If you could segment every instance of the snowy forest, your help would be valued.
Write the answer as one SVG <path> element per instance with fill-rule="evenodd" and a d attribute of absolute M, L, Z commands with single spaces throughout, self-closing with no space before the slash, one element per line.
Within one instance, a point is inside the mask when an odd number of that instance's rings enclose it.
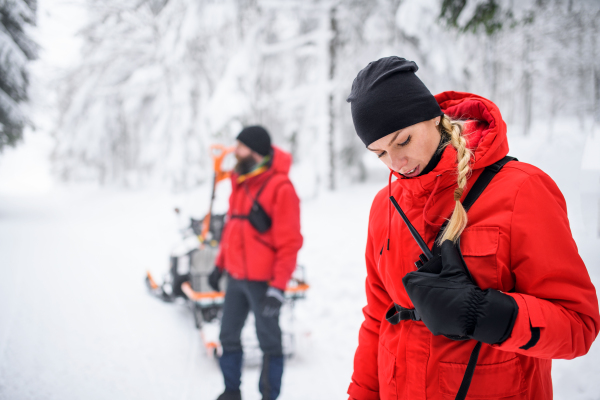
<path fill-rule="evenodd" d="M 275 1 L 234 0 L 220 1 L 168 0 L 89 0 L 84 4 L 90 19 L 79 33 L 83 39 L 81 62 L 65 71 L 57 85 L 59 108 L 54 134 L 56 145 L 53 155 L 55 171 L 64 180 L 90 180 L 140 188 L 152 181 L 165 182 L 175 190 L 193 187 L 211 175 L 206 146 L 215 142 L 230 144 L 244 124 L 262 123 L 272 132 L 276 144 L 294 154 L 295 168 L 318 187 L 335 188 L 340 182 L 365 180 L 362 146 L 355 134 L 346 100 L 354 75 L 370 61 L 389 55 L 398 55 L 416 61 L 420 68 L 418 75 L 434 93 L 446 90 L 468 91 L 485 96 L 497 103 L 511 129 L 527 136 L 535 123 L 553 134 L 587 134 L 600 119 L 600 3 L 596 1 L 536 0 L 514 1 L 482 0 Z M 556 125 L 559 120 L 570 120 L 568 132 Z"/>
<path fill-rule="evenodd" d="M 280 400 L 347 399 L 367 296 L 365 252 L 372 199 L 388 183 L 389 169 L 357 138 L 347 100 L 356 73 L 373 61 L 393 54 L 418 63 L 417 75 L 433 93 L 466 90 L 496 102 L 508 127 L 509 154 L 544 171 L 557 185 L 569 218 L 562 227 L 571 231 L 576 249 L 597 292 L 600 285 L 600 0 L 0 0 L 0 400 L 215 399 L 223 392 L 223 376 L 212 344 L 219 343 L 219 317 L 199 327 L 195 301 L 160 297 L 148 284 L 152 275 L 163 289 L 174 266 L 190 266 L 201 245 L 193 226 L 211 210 L 213 215 L 226 213 L 231 186 L 227 180 L 214 187 L 211 144 L 233 145 L 242 127 L 260 123 L 270 131 L 274 144 L 294 156 L 289 176 L 300 199 L 302 245 L 297 258 L 306 296 L 282 304 L 281 320 L 288 347 Z M 600 339 L 596 339 L 585 356 L 552 359 L 552 393 L 556 400 L 600 400 Z M 243 330 L 244 361 L 242 385 L 244 400 L 261 400 L 258 388 L 262 358 L 251 313 Z M 555 261 L 550 259 L 549 269 L 571 268 Z M 566 348 L 577 341 L 560 339 Z M 553 293 L 542 302 L 557 300 Z M 225 170 L 235 162 L 230 155 Z"/>
<path fill-rule="evenodd" d="M 27 66 L 28 62 L 37 58 L 38 45 L 25 33 L 27 28 L 35 25 L 36 17 L 36 0 L 18 0 L 16 1 L 3 1 L 0 5 L 0 124 L 0 152 L 4 146 L 14 146 L 22 137 L 24 128 L 27 124 L 31 125 L 31 120 L 27 112 L 26 101 L 28 97 L 29 76 Z"/>

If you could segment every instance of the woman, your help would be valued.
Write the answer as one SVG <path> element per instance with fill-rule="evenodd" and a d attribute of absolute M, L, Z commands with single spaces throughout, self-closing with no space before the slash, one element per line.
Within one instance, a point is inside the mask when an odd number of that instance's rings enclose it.
<path fill-rule="evenodd" d="M 362 400 L 388 399 L 451 399 L 464 397 L 468 387 L 468 398 L 552 399 L 551 358 L 575 358 L 586 354 L 597 334 L 600 322 L 596 292 L 570 232 L 565 201 L 556 184 L 540 170 L 522 162 L 510 161 L 500 169 L 488 168 L 493 178 L 467 212 L 461 203 L 484 170 L 504 158 L 508 152 L 506 126 L 497 107 L 489 100 L 469 93 L 445 92 L 434 97 L 416 76 L 417 64 L 398 57 L 387 57 L 371 63 L 357 75 L 349 99 L 356 132 L 370 150 L 390 168 L 390 184 L 376 196 L 371 207 L 366 255 L 367 270 L 365 320 L 361 326 L 349 394 L 351 399 Z M 390 195 L 394 198 L 430 249 L 435 246 L 433 257 L 418 270 L 415 264 L 422 251 L 389 200 Z M 466 373 L 470 358 L 475 369 Z"/>

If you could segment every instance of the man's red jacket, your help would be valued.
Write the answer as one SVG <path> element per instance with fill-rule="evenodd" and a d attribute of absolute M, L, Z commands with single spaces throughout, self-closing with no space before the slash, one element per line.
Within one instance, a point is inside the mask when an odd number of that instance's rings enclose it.
<path fill-rule="evenodd" d="M 508 163 L 494 178 L 468 212 L 468 225 L 461 237 L 461 250 L 469 270 L 479 287 L 499 290 L 513 297 L 518 305 L 518 314 L 511 336 L 498 346 L 483 343 L 467 399 L 552 400 L 551 358 L 569 359 L 586 354 L 597 335 L 600 325 L 597 295 L 570 231 L 565 200 L 557 186 L 548 175 L 532 165 L 514 161 Z M 348 391 L 351 399 L 364 400 L 392 399 L 429 400 L 454 400 L 476 341 L 454 341 L 442 336 L 433 336 L 422 321 L 407 320 L 393 326 L 385 320 L 386 311 L 395 303 L 406 308 L 413 308 L 401 279 L 416 268 L 414 264 L 421 252 L 399 215 L 390 209 L 389 193 L 395 197 L 412 223 L 431 248 L 441 226 L 454 209 L 453 192 L 456 187 L 456 150 L 448 145 L 439 163 L 430 173 L 414 178 L 397 180 L 377 194 L 371 209 L 366 254 L 367 271 L 365 319 L 360 330 L 351 385 Z M 473 152 L 472 173 L 465 196 L 484 168 L 503 158 L 508 152 L 506 126 L 497 107 L 489 100 L 467 93 L 447 92 L 435 96 L 444 113 L 454 118 L 467 119 L 466 138 Z M 540 328 L 539 342 L 527 349 L 522 348 L 532 339 L 532 328 Z"/>
<path fill-rule="evenodd" d="M 299 199 L 288 176 L 291 163 L 291 155 L 274 146 L 273 156 L 270 168 L 264 172 L 238 183 L 239 175 L 233 174 L 231 178 L 232 187 L 226 224 L 222 238 L 220 251 L 215 264 L 220 268 L 225 269 L 233 278 L 256 281 L 268 281 L 272 287 L 284 290 L 296 266 L 297 254 L 303 243 L 303 239 L 300 230 L 300 212 Z M 237 215 L 248 215 L 254 199 L 261 188 L 263 188 L 258 201 L 272 220 L 272 227 L 261 235 L 247 219 L 231 217 Z"/>

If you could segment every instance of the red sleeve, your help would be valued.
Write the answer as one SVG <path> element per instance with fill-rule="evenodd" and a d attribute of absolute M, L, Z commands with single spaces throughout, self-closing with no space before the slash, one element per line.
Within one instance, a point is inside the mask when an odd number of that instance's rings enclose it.
<path fill-rule="evenodd" d="M 284 290 L 296 267 L 297 258 L 297 254 L 302 246 L 303 240 L 300 228 L 300 201 L 291 183 L 286 183 L 276 190 L 275 201 L 271 218 L 272 222 L 271 226 L 276 256 L 275 257 L 273 279 L 270 283 L 271 286 Z"/>
<path fill-rule="evenodd" d="M 392 301 L 387 293 L 378 273 L 376 256 L 378 252 L 375 248 L 371 232 L 367 240 L 366 255 L 367 276 L 366 283 L 366 289 L 367 305 L 362 309 L 365 319 L 361 326 L 359 333 L 359 344 L 354 357 L 354 370 L 348 392 L 351 400 L 379 400 L 378 361 L 378 350 L 380 326 L 386 312 Z"/>
<path fill-rule="evenodd" d="M 225 248 L 227 244 L 226 241 L 227 230 L 229 225 L 228 222 L 231 221 L 231 215 L 233 207 L 234 195 L 235 186 L 232 181 L 232 191 L 228 201 L 229 205 L 223 230 L 221 234 L 221 241 L 215 262 L 215 266 L 219 268 L 222 272 L 225 268 Z"/>
<path fill-rule="evenodd" d="M 531 175 L 521 186 L 515 201 L 511 227 L 511 268 L 515 277 L 515 293 L 509 293 L 517 302 L 519 311 L 511 337 L 495 348 L 539 358 L 552 359 L 556 358 L 569 359 L 586 354 L 597 335 L 600 324 L 597 295 L 586 268 L 579 254 L 570 230 L 565 201 L 556 184 L 545 174 Z M 532 328 L 539 328 L 539 341 L 527 350 L 522 349 L 532 338 Z"/>
<path fill-rule="evenodd" d="M 224 268 L 225 267 L 224 262 L 224 252 L 222 246 L 219 249 L 215 262 L 215 267 L 222 271 Z"/>
<path fill-rule="evenodd" d="M 224 254 L 225 252 L 223 243 L 226 236 L 226 232 L 228 225 L 228 223 L 227 223 L 230 219 L 231 206 L 227 212 L 225 224 L 223 228 L 223 230 L 221 234 L 221 242 L 217 256 L 215 260 L 215 266 L 220 269 L 219 270 L 223 271 L 225 267 L 225 258 Z"/>

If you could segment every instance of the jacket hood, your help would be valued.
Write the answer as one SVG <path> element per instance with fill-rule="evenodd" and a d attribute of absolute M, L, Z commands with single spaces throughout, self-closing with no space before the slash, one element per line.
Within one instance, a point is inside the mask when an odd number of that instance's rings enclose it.
<path fill-rule="evenodd" d="M 466 121 L 464 133 L 469 147 L 473 152 L 473 169 L 480 169 L 492 164 L 506 156 L 508 152 L 507 129 L 506 124 L 503 120 L 499 109 L 493 102 L 480 96 L 468 93 L 450 91 L 441 93 L 435 96 L 444 113 L 452 118 Z"/>
<path fill-rule="evenodd" d="M 473 153 L 471 166 L 473 170 L 481 169 L 496 162 L 508 154 L 507 130 L 499 109 L 494 103 L 480 96 L 468 93 L 450 91 L 434 95 L 444 113 L 453 119 L 461 120 L 465 122 L 464 134 L 469 148 Z M 412 178 L 407 178 L 394 171 L 390 172 L 403 182 L 404 189 L 410 191 L 419 191 L 432 185 L 437 176 L 443 175 L 448 178 L 452 175 L 452 179 L 443 179 L 445 181 L 442 185 L 454 183 L 456 166 L 456 150 L 448 144 L 437 166 L 427 174 Z"/>
<path fill-rule="evenodd" d="M 463 133 L 467 141 L 467 146 L 473 153 L 471 167 L 473 171 L 482 169 L 496 162 L 506 156 L 508 152 L 507 130 L 498 107 L 492 102 L 480 96 L 468 93 L 450 91 L 441 93 L 435 96 L 443 112 L 453 119 L 465 121 L 465 128 Z M 391 170 L 388 185 L 388 197 L 392 195 L 392 175 L 396 176 L 401 182 L 402 190 L 399 194 L 406 199 L 416 196 L 424 196 L 428 198 L 423 210 L 424 219 L 429 225 L 440 226 L 443 221 L 435 221 L 428 217 L 428 210 L 437 191 L 457 184 L 456 179 L 456 150 L 449 144 L 445 149 L 437 166 L 427 174 L 412 178 L 407 178 Z M 391 203 L 388 201 L 388 244 L 392 210 Z M 454 203 L 448 203 L 448 216 L 452 209 Z M 465 190 L 464 197 L 469 192 Z"/>
<path fill-rule="evenodd" d="M 272 163 L 271 168 L 274 172 L 281 173 L 288 175 L 292 164 L 292 158 L 291 154 L 275 146 L 272 146 L 273 150 L 273 159 Z"/>

